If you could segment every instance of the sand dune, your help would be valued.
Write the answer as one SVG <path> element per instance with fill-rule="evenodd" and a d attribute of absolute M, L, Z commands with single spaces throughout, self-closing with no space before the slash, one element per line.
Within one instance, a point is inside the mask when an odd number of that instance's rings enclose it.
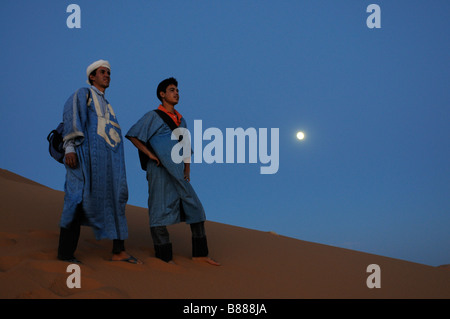
<path fill-rule="evenodd" d="M 56 259 L 59 232 L 58 223 L 63 203 L 64 192 L 56 191 L 5 170 L 0 171 L 0 299 L 21 298 L 70 299 L 90 298 L 103 299 L 121 298 L 150 299 L 281 299 L 318 298 L 450 298 L 450 266 L 434 267 L 280 236 L 274 233 L 258 231 L 207 221 L 207 230 L 211 256 L 222 263 L 220 268 L 190 260 L 191 248 L 189 227 L 184 224 L 169 227 L 174 248 L 174 260 L 178 265 L 167 264 L 155 258 L 148 226 L 147 209 L 128 205 L 127 210 L 130 237 L 126 242 L 127 251 L 142 260 L 145 264 L 139 265 L 109 261 L 112 245 L 110 241 L 96 241 L 90 228 L 84 226 L 76 255 L 83 263 L 80 268 L 81 288 L 68 288 L 66 282 L 70 273 L 66 272 L 68 264 Z M 375 264 L 380 267 L 380 288 L 368 288 L 366 280 L 372 274 L 367 272 L 367 265 Z"/>

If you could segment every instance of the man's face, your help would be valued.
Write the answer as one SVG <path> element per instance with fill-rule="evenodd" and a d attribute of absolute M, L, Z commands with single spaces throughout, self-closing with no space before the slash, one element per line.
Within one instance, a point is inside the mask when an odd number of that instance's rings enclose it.
<path fill-rule="evenodd" d="M 161 92 L 161 97 L 168 103 L 172 105 L 174 105 L 178 104 L 179 98 L 179 90 L 173 83 L 166 88 L 166 92 Z"/>
<path fill-rule="evenodd" d="M 92 82 L 92 84 L 100 89 L 101 88 L 105 89 L 109 87 L 110 81 L 110 71 L 108 68 L 104 67 L 99 67 L 96 72 L 95 76 L 90 75 L 90 78 Z"/>

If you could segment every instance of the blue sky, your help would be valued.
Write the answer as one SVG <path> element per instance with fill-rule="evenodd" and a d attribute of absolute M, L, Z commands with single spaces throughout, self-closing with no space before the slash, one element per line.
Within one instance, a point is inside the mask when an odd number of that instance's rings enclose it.
<path fill-rule="evenodd" d="M 188 127 L 193 128 L 194 120 L 202 120 L 203 128 L 215 127 L 225 132 L 226 128 L 279 128 L 279 171 L 272 175 L 260 175 L 260 164 L 192 164 L 191 181 L 204 205 L 209 220 L 263 231 L 273 231 L 286 236 L 435 266 L 450 263 L 450 159 L 449 21 L 450 1 L 299 1 L 249 0 L 209 1 L 7 1 L 0 3 L 1 70 L 0 167 L 62 191 L 66 169 L 48 156 L 46 136 L 61 120 L 63 103 L 78 88 L 86 85 L 86 67 L 95 60 L 106 58 L 112 65 L 112 82 L 106 93 L 124 133 L 146 112 L 157 107 L 156 86 L 162 79 L 173 76 L 178 79 L 181 98 L 177 110 L 187 119 Z M 140 170 L 136 148 L 127 140 L 125 145 L 130 204 L 147 207 L 147 186 L 144 172 Z M 373 2 L 381 7 L 381 29 L 371 29 L 366 26 L 367 6 Z M 81 7 L 81 29 L 68 29 L 66 7 L 73 2 Z M 305 131 L 306 140 L 296 141 L 295 132 Z"/>

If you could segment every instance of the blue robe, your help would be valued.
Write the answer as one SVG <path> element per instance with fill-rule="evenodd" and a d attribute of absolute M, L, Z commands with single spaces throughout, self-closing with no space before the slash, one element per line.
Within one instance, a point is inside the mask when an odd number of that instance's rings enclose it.
<path fill-rule="evenodd" d="M 176 163 L 172 160 L 171 155 L 172 148 L 179 141 L 171 139 L 172 131 L 156 112 L 150 111 L 143 116 L 136 124 L 132 126 L 125 137 L 135 137 L 145 144 L 149 143 L 159 159 L 161 164 L 157 166 L 155 161 L 149 159 L 147 163 L 148 196 L 149 222 L 151 227 L 158 226 L 165 226 L 178 223 L 184 221 L 189 224 L 204 221 L 206 220 L 204 209 L 198 197 L 191 184 L 184 179 L 184 162 Z M 186 122 L 182 117 L 180 127 L 186 128 Z"/>
<path fill-rule="evenodd" d="M 129 236 L 125 214 L 125 209 L 128 198 L 128 192 L 125 167 L 123 140 L 121 130 L 112 107 L 108 104 L 102 109 L 95 91 L 88 88 L 81 88 L 70 97 L 65 104 L 63 116 L 64 125 L 63 140 L 74 140 L 79 165 L 73 169 L 66 166 L 66 174 L 64 206 L 60 223 L 60 227 L 67 227 L 73 219 L 78 209 L 82 208 L 84 215 L 83 224 L 93 227 L 96 239 L 125 239 Z"/>

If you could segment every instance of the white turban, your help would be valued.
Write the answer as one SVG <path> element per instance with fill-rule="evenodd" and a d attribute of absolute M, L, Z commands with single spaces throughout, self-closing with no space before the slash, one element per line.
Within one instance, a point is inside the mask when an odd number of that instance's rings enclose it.
<path fill-rule="evenodd" d="M 109 62 L 105 60 L 98 60 L 87 67 L 86 74 L 87 72 L 87 83 L 90 84 L 89 80 L 89 76 L 92 72 L 93 71 L 100 67 L 104 67 L 109 69 L 110 71 L 111 69 Z"/>

